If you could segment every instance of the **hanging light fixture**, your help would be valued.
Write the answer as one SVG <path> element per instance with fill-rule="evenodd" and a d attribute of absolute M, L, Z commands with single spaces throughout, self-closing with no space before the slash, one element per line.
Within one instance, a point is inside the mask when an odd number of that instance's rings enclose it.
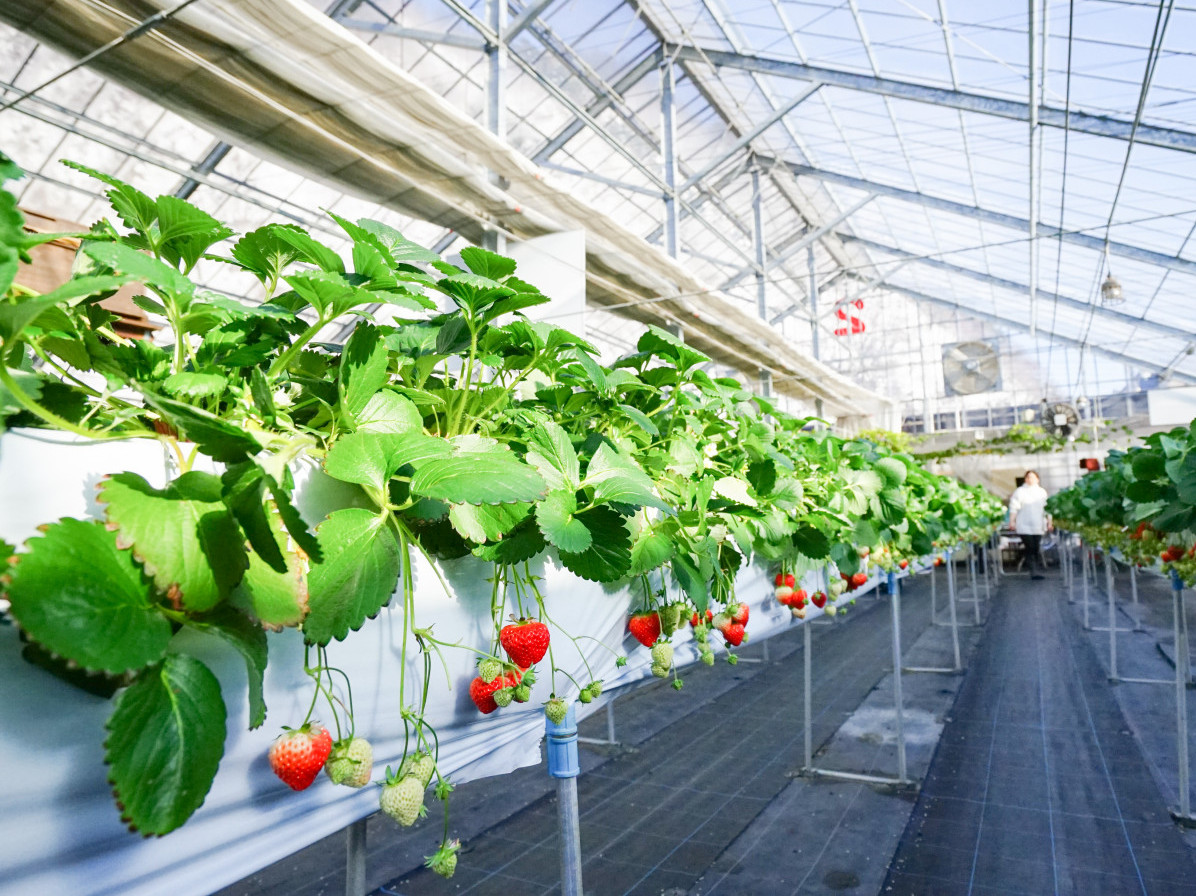
<path fill-rule="evenodd" d="M 1108 243 L 1105 247 L 1105 258 L 1107 275 L 1100 288 L 1102 304 L 1107 305 L 1119 304 L 1124 300 L 1122 286 L 1120 282 L 1113 276 L 1109 262 Z"/>

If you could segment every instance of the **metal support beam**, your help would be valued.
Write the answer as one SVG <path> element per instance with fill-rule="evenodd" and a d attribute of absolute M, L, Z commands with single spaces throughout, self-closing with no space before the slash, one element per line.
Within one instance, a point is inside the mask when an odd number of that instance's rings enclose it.
<path fill-rule="evenodd" d="M 232 148 L 231 144 L 221 141 L 214 144 L 202 160 L 193 169 L 196 175 L 211 175 L 220 162 L 224 159 Z M 200 185 L 200 181 L 192 177 L 187 177 L 173 193 L 176 198 L 188 200 Z"/>
<path fill-rule="evenodd" d="M 800 104 L 813 95 L 821 85 L 814 84 L 767 117 L 728 148 L 714 160 L 689 177 L 680 187 L 681 193 L 697 185 L 740 151 L 750 147 L 751 142 L 760 136 Z"/>
<path fill-rule="evenodd" d="M 808 176 L 823 181 L 927 206 L 1022 232 L 1029 232 L 1029 223 L 1026 219 L 873 181 L 797 163 L 779 161 L 798 176 Z M 1106 245 L 1112 254 L 1186 273 L 1196 275 L 1196 262 L 1118 242 L 1105 243 L 1102 238 L 1081 232 L 1060 231 L 1039 222 L 1039 238 L 1046 239 L 1060 238 L 1066 242 L 1099 252 L 1104 252 Z"/>
<path fill-rule="evenodd" d="M 819 82 L 825 85 L 861 91 L 1027 122 L 1030 117 L 1030 104 L 911 82 L 747 54 L 683 45 L 668 44 L 665 50 L 679 61 L 705 64 L 806 81 Z M 1131 119 L 1095 115 L 1044 106 L 1039 109 L 1039 125 L 1061 128 L 1069 127 L 1071 131 L 1129 141 L 1135 125 Z M 1196 132 L 1139 124 L 1133 142 L 1188 152 L 1196 152 Z"/>
<path fill-rule="evenodd" d="M 507 0 L 487 0 L 488 25 L 496 39 L 485 47 L 487 59 L 487 100 L 486 121 L 489 131 L 502 140 L 506 140 L 507 124 L 507 114 L 505 94 L 505 80 L 508 51 L 503 39 L 506 27 Z M 487 249 L 500 253 L 505 252 L 505 236 L 497 228 L 486 230 L 483 241 Z M 490 182 L 503 187 L 502 177 L 491 171 Z"/>
<path fill-rule="evenodd" d="M 439 44 L 480 51 L 487 49 L 487 43 L 479 38 L 442 31 L 432 31 L 403 27 L 392 23 L 374 22 L 342 17 L 335 20 L 340 24 L 351 30 L 414 40 L 426 43 Z"/>
<path fill-rule="evenodd" d="M 665 59 L 660 66 L 661 86 L 661 99 L 663 180 L 665 185 L 663 233 L 665 251 L 671 257 L 676 258 L 678 254 L 678 217 L 676 188 L 677 166 L 675 151 L 675 74 L 671 60 Z"/>
<path fill-rule="evenodd" d="M 539 15 L 551 4 L 554 0 L 532 0 L 519 14 L 516 18 L 511 21 L 509 27 L 503 36 L 503 40 L 508 44 L 522 31 L 534 22 Z"/>
<path fill-rule="evenodd" d="M 662 57 L 661 47 L 657 47 L 613 83 L 611 92 L 600 96 L 585 106 L 585 113 L 594 118 L 613 105 L 619 97 L 650 73 L 659 67 Z M 587 122 L 577 117 L 553 137 L 533 157 L 533 162 L 542 163 L 553 155 L 585 128 Z"/>
<path fill-rule="evenodd" d="M 765 264 L 765 242 L 760 174 L 758 168 L 754 167 L 751 172 L 752 190 L 753 240 L 755 253 L 756 273 L 757 314 L 763 320 L 767 320 L 767 302 Z"/>
<path fill-rule="evenodd" d="M 886 244 L 844 233 L 836 233 L 837 238 L 846 243 L 856 243 L 864 248 L 887 254 L 897 258 L 910 260 L 931 268 L 958 275 L 1019 293 L 1026 292 L 1026 284 L 1010 280 L 934 258 L 927 258 Z M 1187 339 L 1191 339 L 1193 335 L 1191 330 L 1133 316 L 1104 305 L 1095 305 L 1063 295 L 1039 290 L 1038 295 L 1041 300 L 1087 313 L 1094 312 L 1106 320 L 1127 326 L 1145 328 L 1164 335 Z"/>
<path fill-rule="evenodd" d="M 832 231 L 836 227 L 869 202 L 875 197 L 870 195 L 855 203 L 846 210 L 841 212 L 829 221 L 825 222 L 814 229 L 803 232 L 795 243 L 776 247 L 774 251 L 786 250 L 786 256 L 791 256 L 801 251 Z M 722 285 L 719 289 L 726 290 L 736 285 L 754 271 L 750 268 L 745 268 Z M 774 264 L 784 261 L 785 255 L 769 263 Z"/>
<path fill-rule="evenodd" d="M 590 180 L 618 189 L 652 197 L 656 199 L 661 199 L 665 196 L 661 190 L 647 188 L 603 176 L 594 172 L 574 168 L 545 161 L 540 163 L 541 167 Z"/>
<path fill-rule="evenodd" d="M 1029 91 L 1028 142 L 1029 156 L 1028 175 L 1029 289 L 1029 330 L 1031 337 L 1037 334 L 1038 305 L 1036 291 L 1038 275 L 1037 229 L 1038 214 L 1036 189 L 1037 177 L 1036 141 L 1039 137 L 1038 130 L 1037 63 L 1036 5 L 1040 0 L 1027 0 L 1029 21 L 1028 30 Z"/>
<path fill-rule="evenodd" d="M 814 247 L 811 243 L 808 247 L 808 258 L 809 280 L 808 298 L 810 314 L 812 341 L 812 356 L 816 362 L 820 360 L 819 330 L 818 323 L 818 288 Z"/>

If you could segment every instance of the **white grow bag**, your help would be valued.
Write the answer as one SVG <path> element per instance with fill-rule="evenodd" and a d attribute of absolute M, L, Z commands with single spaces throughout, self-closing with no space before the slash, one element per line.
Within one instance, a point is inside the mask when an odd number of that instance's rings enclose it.
<path fill-rule="evenodd" d="M 76 689 L 22 659 L 15 627 L 0 625 L 0 768 L 0 896 L 71 893 L 119 896 L 204 895 L 232 883 L 376 811 L 378 792 L 374 785 L 358 790 L 334 786 L 323 775 L 306 792 L 294 793 L 272 775 L 265 753 L 281 726 L 302 721 L 313 689 L 302 669 L 302 636 L 295 630 L 269 635 L 270 662 L 265 682 L 266 724 L 249 732 L 244 661 L 215 640 L 194 634 L 195 647 L 219 678 L 229 713 L 224 759 L 205 803 L 183 827 L 161 839 L 144 839 L 124 829 L 112 799 L 103 758 L 104 725 L 112 703 Z M 101 476 L 132 469 L 160 488 L 167 477 L 163 448 L 151 441 L 75 444 L 55 433 L 15 431 L 0 436 L 0 537 L 19 546 L 43 524 L 64 516 L 102 518 L 94 490 Z M 542 663 L 531 701 L 482 716 L 468 697 L 468 684 L 476 672 L 472 652 L 447 649 L 448 674 L 434 661 L 428 717 L 439 733 L 441 770 L 459 783 L 539 763 L 544 720 L 541 706 L 552 690 L 547 663 Z M 548 554 L 532 562 L 551 618 L 573 635 L 592 635 L 611 649 L 581 639 L 590 668 L 611 689 L 649 676 L 649 652 L 625 634 L 626 617 L 639 594 L 578 579 Z M 375 782 L 402 756 L 404 740 L 397 694 L 403 627 L 400 607 L 394 607 L 328 649 L 329 661 L 352 678 L 357 730 L 375 745 Z M 417 625 L 433 626 L 437 639 L 486 649 L 491 634 L 489 566 L 470 557 L 441 564 L 450 595 L 422 559 L 415 564 Z M 737 594 L 751 609 L 749 632 L 757 641 L 797 623 L 773 598 L 771 576 L 760 566 L 749 566 L 738 579 Z M 553 629 L 553 649 L 556 665 L 584 683 L 590 679 L 576 646 Z M 309 488 L 298 503 L 310 524 L 328 511 L 317 488 Z M 686 627 L 674 637 L 679 664 L 697 657 Z M 412 638 L 407 672 L 410 695 L 421 672 Z M 617 670 L 614 655 L 626 652 L 631 661 Z M 566 697 L 577 696 L 562 676 L 558 681 Z M 579 717 L 601 705 L 579 706 Z M 441 811 L 429 795 L 429 812 Z M 808 620 L 821 614 L 811 605 Z"/>

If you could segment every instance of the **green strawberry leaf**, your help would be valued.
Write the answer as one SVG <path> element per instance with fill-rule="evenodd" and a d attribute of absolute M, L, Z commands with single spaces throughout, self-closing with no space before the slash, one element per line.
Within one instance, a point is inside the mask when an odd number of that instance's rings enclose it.
<path fill-rule="evenodd" d="M 142 673 L 136 682 L 117 697 L 114 710 L 106 725 L 105 760 L 110 767 L 109 778 L 124 821 L 144 835 L 163 835 L 181 826 L 203 803 L 211 787 L 224 749 L 227 712 L 216 677 L 201 661 L 186 655 L 170 655 L 159 665 Z"/>
<path fill-rule="evenodd" d="M 219 608 L 214 612 L 191 622 L 192 627 L 220 638 L 239 652 L 246 663 L 249 713 L 249 729 L 255 729 L 264 722 L 266 713 L 263 690 L 264 675 L 268 657 L 268 646 L 265 631 L 244 614 L 226 605 Z"/>
<path fill-rule="evenodd" d="M 275 569 L 257 551 L 250 553 L 248 568 L 229 599 L 229 603 L 241 609 L 260 622 L 262 626 L 276 630 L 289 626 L 298 626 L 307 614 L 308 600 L 306 571 L 308 562 L 292 550 L 286 549 L 286 534 L 280 514 L 272 513 L 268 504 L 263 510 L 263 522 L 279 556 L 285 563 L 282 571 Z"/>
<path fill-rule="evenodd" d="M 641 575 L 658 568 L 674 556 L 674 545 L 671 539 L 663 533 L 645 529 L 636 540 L 631 549 L 631 567 L 628 574 L 634 576 Z"/>
<path fill-rule="evenodd" d="M 117 546 L 122 549 L 131 548 L 157 586 L 175 605 L 197 612 L 210 610 L 226 598 L 248 566 L 241 529 L 222 500 L 221 481 L 211 474 L 191 470 L 173 481 L 165 489 L 157 490 L 135 473 L 122 473 L 102 481 L 99 499 L 105 506 L 106 519 L 117 528 Z"/>
<path fill-rule="evenodd" d="M 420 467 L 437 459 L 447 459 L 451 454 L 451 445 L 448 441 L 416 431 L 401 433 L 385 431 L 360 431 L 343 436 L 336 441 L 325 457 L 324 468 L 329 475 L 342 481 L 360 484 L 381 491 L 392 475 L 407 464 Z"/>
<path fill-rule="evenodd" d="M 461 250 L 460 257 L 474 274 L 496 281 L 501 280 L 515 272 L 517 265 L 514 260 L 481 248 L 472 246 Z"/>
<path fill-rule="evenodd" d="M 398 434 L 422 430 L 422 416 L 413 401 L 389 390 L 382 390 L 371 396 L 362 409 L 356 415 L 358 433 L 363 431 Z"/>
<path fill-rule="evenodd" d="M 464 537 L 478 544 L 497 541 L 501 539 L 527 516 L 530 507 L 526 504 L 476 505 L 466 504 L 457 504 L 450 507 L 449 518 L 456 531 Z"/>
<path fill-rule="evenodd" d="M 356 424 L 359 413 L 364 410 L 371 399 L 388 381 L 389 352 L 376 327 L 363 322 L 357 325 L 343 349 L 338 384 L 338 392 L 342 409 L 349 420 Z"/>
<path fill-rule="evenodd" d="M 586 481 L 582 485 L 593 486 L 596 500 L 608 503 L 619 503 L 643 506 L 651 506 L 671 513 L 671 508 L 656 495 L 653 482 L 630 458 L 618 452 L 606 443 L 602 443 L 595 452 L 587 467 Z"/>
<path fill-rule="evenodd" d="M 187 439 L 196 443 L 204 453 L 220 463 L 236 464 L 260 452 L 261 446 L 254 437 L 240 428 L 212 413 L 160 395 L 144 392 L 145 401 L 183 434 Z"/>
<path fill-rule="evenodd" d="M 713 493 L 727 500 L 750 507 L 757 507 L 757 502 L 749 493 L 749 484 L 745 481 L 736 477 L 723 477 L 713 482 Z"/>
<path fill-rule="evenodd" d="M 399 543 L 387 521 L 389 515 L 380 515 L 357 507 L 333 512 L 316 530 L 324 557 L 323 561 L 312 566 L 309 576 L 309 614 L 303 624 L 306 641 L 318 644 L 344 639 L 350 631 L 359 629 L 368 618 L 373 618 L 390 599 L 395 589 L 401 565 Z"/>
<path fill-rule="evenodd" d="M 173 396 L 181 396 L 193 399 L 199 399 L 216 397 L 222 394 L 228 385 L 228 379 L 222 375 L 210 373 L 202 373 L 185 371 L 171 375 L 163 382 L 162 387 Z"/>
<path fill-rule="evenodd" d="M 558 552 L 563 565 L 575 574 L 588 580 L 600 582 L 612 582 L 627 576 L 631 560 L 630 535 L 624 518 L 608 506 L 596 506 L 579 517 L 591 534 L 592 544 L 586 551 L 573 553 Z"/>
<path fill-rule="evenodd" d="M 699 612 L 705 612 L 709 602 L 709 594 L 705 579 L 698 568 L 688 556 L 679 553 L 672 556 L 671 567 L 675 579 L 695 606 Z"/>
<path fill-rule="evenodd" d="M 580 553 L 590 549 L 592 542 L 592 535 L 586 524 L 573 515 L 577 512 L 577 502 L 574 492 L 567 490 L 550 491 L 536 507 L 535 513 L 537 522 L 547 541 L 562 551 L 572 553 Z"/>
<path fill-rule="evenodd" d="M 264 503 L 267 476 L 255 462 L 249 460 L 228 466 L 221 478 L 222 499 L 240 525 L 257 557 L 280 574 L 286 573 L 287 566 L 274 535 Z"/>
<path fill-rule="evenodd" d="M 188 278 L 169 265 L 122 243 L 86 241 L 82 244 L 81 251 L 95 262 L 116 272 L 130 276 L 140 282 L 148 284 L 179 298 L 192 296 L 196 287 Z"/>
<path fill-rule="evenodd" d="M 102 524 L 66 518 L 47 527 L 43 535 L 31 539 L 18 564 L 11 568 L 7 593 L 13 617 L 30 637 L 54 653 L 73 661 L 85 669 L 116 673 L 140 669 L 162 659 L 172 633 L 170 624 L 155 605 L 153 588 L 130 552 L 117 549 L 115 533 L 107 531 Z"/>
<path fill-rule="evenodd" d="M 530 515 L 497 543 L 474 546 L 473 554 L 483 560 L 508 565 L 525 562 L 540 554 L 547 546 L 544 537 Z"/>
<path fill-rule="evenodd" d="M 422 463 L 411 480 L 411 489 L 413 493 L 455 504 L 490 504 L 538 501 L 546 489 L 544 481 L 534 468 L 526 464 L 505 446 L 489 440 L 462 437 L 453 440 L 453 453 L 449 456 L 437 457 Z"/>
<path fill-rule="evenodd" d="M 542 476 L 551 489 L 570 487 L 575 490 L 579 481 L 580 472 L 577 454 L 565 430 L 554 422 L 548 421 L 536 426 L 530 433 L 527 440 L 528 448 L 526 459 Z"/>

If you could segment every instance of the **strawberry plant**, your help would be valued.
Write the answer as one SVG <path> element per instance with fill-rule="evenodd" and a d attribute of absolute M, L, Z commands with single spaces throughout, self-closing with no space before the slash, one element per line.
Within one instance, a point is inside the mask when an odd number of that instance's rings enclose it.
<path fill-rule="evenodd" d="M 747 612 L 735 592 L 737 576 L 751 561 L 777 563 L 787 570 L 829 563 L 850 577 L 866 562 L 895 565 L 988 533 L 1002 512 L 995 498 L 923 470 L 910 456 L 863 439 L 844 439 L 788 415 L 735 380 L 708 376 L 705 357 L 663 330 L 648 327 L 631 354 L 605 367 L 584 338 L 521 313 L 550 299 L 517 275 L 513 260 L 471 246 L 454 265 L 379 222 L 331 217 L 352 245 L 348 261 L 298 226 L 271 224 L 240 236 L 195 206 L 168 195 L 154 199 L 116 178 L 75 166 L 104 184 L 117 222 L 98 222 L 82 239 L 74 277 L 52 293 L 37 295 L 15 282 L 16 262 L 40 239 L 25 234 L 11 193 L 0 192 L 0 427 L 42 427 L 93 440 L 152 440 L 172 457 L 173 474 L 160 489 L 130 470 L 111 470 L 98 487 L 103 520 L 58 519 L 17 549 L 0 544 L 0 585 L 16 623 L 42 665 L 74 682 L 80 669 L 115 693 L 105 748 L 113 788 L 128 824 L 149 835 L 175 830 L 204 802 L 223 754 L 227 713 L 218 680 L 192 645 L 213 641 L 246 665 L 251 728 L 264 723 L 263 677 L 270 658 L 267 631 L 300 630 L 313 701 L 326 703 L 328 777 L 354 787 L 369 782 L 373 758 L 354 722 L 350 681 L 327 663 L 326 647 L 352 635 L 388 606 L 401 622 L 402 650 L 393 697 L 407 735 L 397 774 L 388 770 L 379 805 L 406 825 L 420 814 L 428 786 L 445 802 L 453 785 L 439 773 L 439 737 L 428 720 L 428 682 L 444 650 L 473 650 L 480 662 L 469 693 L 481 713 L 531 699 L 537 663 L 551 690 L 545 710 L 558 718 L 570 698 L 591 703 L 604 687 L 591 668 L 580 682 L 557 666 L 552 651 L 565 638 L 599 640 L 593 632 L 566 633 L 553 619 L 528 562 L 546 552 L 580 579 L 637 586 L 645 611 L 629 627 L 665 675 L 675 674 L 671 646 L 688 618 L 703 662 L 712 662 L 711 629 L 732 646 L 744 641 Z M 492 567 L 489 644 L 458 643 L 434 633 L 417 596 L 413 564 L 470 555 Z M 153 342 L 117 336 L 99 301 L 128 282 L 142 285 L 137 304 L 166 324 Z M 343 489 L 343 499 L 320 519 L 304 519 L 296 504 L 298 473 L 315 468 Z M 258 292 L 259 303 L 214 294 L 193 279 L 201 260 L 223 265 Z M 456 865 L 445 814 L 445 838 L 430 861 L 443 873 Z M 328 328 L 352 330 L 342 347 L 319 341 Z M 0 184 L 19 174 L 0 156 Z M 798 595 L 791 572 L 777 584 Z M 1162 528 L 1184 522 L 1159 511 Z"/>

